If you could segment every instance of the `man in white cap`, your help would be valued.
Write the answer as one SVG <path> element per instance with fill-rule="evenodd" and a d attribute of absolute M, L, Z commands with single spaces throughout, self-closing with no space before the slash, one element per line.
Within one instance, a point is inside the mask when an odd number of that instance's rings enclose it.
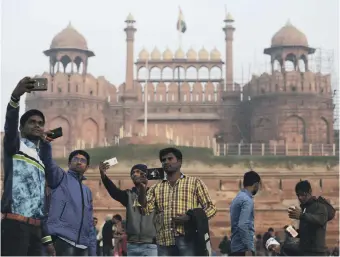
<path fill-rule="evenodd" d="M 281 248 L 280 243 L 274 238 L 272 237 L 270 238 L 266 241 L 265 246 L 267 250 L 274 253 L 275 254 L 279 255 L 281 251 Z"/>

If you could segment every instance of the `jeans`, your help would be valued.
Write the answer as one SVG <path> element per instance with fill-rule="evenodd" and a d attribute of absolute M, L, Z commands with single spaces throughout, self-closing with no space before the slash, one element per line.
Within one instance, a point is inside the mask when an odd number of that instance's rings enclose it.
<path fill-rule="evenodd" d="M 157 256 L 157 245 L 155 244 L 150 244 L 144 243 L 146 244 L 140 243 L 128 243 L 127 246 L 127 256 Z"/>
<path fill-rule="evenodd" d="M 164 246 L 158 245 L 158 256 L 195 256 L 194 242 L 187 239 L 183 236 L 177 236 L 179 237 L 175 237 L 175 245 L 169 246 Z"/>
<path fill-rule="evenodd" d="M 6 218 L 1 221 L 1 256 L 42 256 L 41 231 L 41 227 L 35 226 L 29 224 L 14 220 L 6 219 Z"/>
<path fill-rule="evenodd" d="M 56 238 L 54 244 L 55 249 L 57 257 L 58 256 L 88 256 L 88 249 L 82 249 L 78 248 L 59 238 Z"/>

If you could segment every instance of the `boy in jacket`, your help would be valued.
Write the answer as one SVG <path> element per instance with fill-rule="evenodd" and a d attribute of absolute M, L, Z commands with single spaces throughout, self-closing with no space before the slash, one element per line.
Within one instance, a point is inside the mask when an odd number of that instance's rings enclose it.
<path fill-rule="evenodd" d="M 82 150 L 73 151 L 69 156 L 69 169 L 67 173 L 57 165 L 52 158 L 52 152 L 50 143 L 44 142 L 41 146 L 41 158 L 46 168 L 46 176 L 49 186 L 52 190 L 51 199 L 48 218 L 46 224 L 49 234 L 53 236 L 56 253 L 59 256 L 96 256 L 96 235 L 93 220 L 93 211 L 92 194 L 89 188 L 81 182 L 86 179 L 84 174 L 88 167 L 90 162 L 90 157 L 88 153 Z"/>
<path fill-rule="evenodd" d="M 301 204 L 300 205 L 301 208 L 295 207 L 288 209 L 289 218 L 293 219 L 300 220 L 299 230 L 298 230 L 300 241 L 300 249 L 305 256 L 325 256 L 327 248 L 326 245 L 326 227 L 328 219 L 328 213 L 326 205 L 318 201 L 312 194 L 312 189 L 308 180 L 297 182 L 295 189 L 297 197 Z"/>
<path fill-rule="evenodd" d="M 138 202 L 139 187 L 136 185 L 142 176 L 146 185 L 147 183 L 145 177 L 147 166 L 142 164 L 138 164 L 132 167 L 130 174 L 132 180 L 136 186 L 131 189 L 125 190 L 120 189 L 107 177 L 106 172 L 109 167 L 106 163 L 101 163 L 99 167 L 100 172 L 103 183 L 108 192 L 113 199 L 121 203 L 126 209 L 126 222 L 127 246 L 127 256 L 157 256 L 157 246 L 155 243 L 156 231 L 154 225 L 154 213 L 147 215 L 142 215 L 140 205 Z"/>
<path fill-rule="evenodd" d="M 42 221 L 45 214 L 45 167 L 39 156 L 40 149 L 39 146 L 43 138 L 44 133 L 45 118 L 42 112 L 32 109 L 23 114 L 19 120 L 19 105 L 21 96 L 26 93 L 30 93 L 34 86 L 35 80 L 28 77 L 25 77 L 18 83 L 11 96 L 6 113 L 3 144 L 3 158 L 4 178 L 3 193 L 1 203 L 1 211 L 2 215 L 1 228 L 1 254 L 4 256 L 36 256 L 41 254 L 42 237 L 44 237 L 43 243 L 50 246 L 46 248 L 48 255 L 53 255 L 54 251 L 51 239 L 45 232 Z"/>

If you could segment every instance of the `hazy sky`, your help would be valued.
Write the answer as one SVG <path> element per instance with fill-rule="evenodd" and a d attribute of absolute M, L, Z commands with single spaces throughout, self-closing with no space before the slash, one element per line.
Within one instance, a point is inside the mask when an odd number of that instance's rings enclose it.
<path fill-rule="evenodd" d="M 207 0 L 143 0 L 118 1 L 106 0 L 60 0 L 56 1 L 46 0 L 2 0 L 1 27 L 1 131 L 4 120 L 5 108 L 11 93 L 17 82 L 26 75 L 33 76 L 48 71 L 48 59 L 42 52 L 49 48 L 52 38 L 59 32 L 67 26 L 69 22 L 87 39 L 88 47 L 97 54 L 89 60 L 88 72 L 96 77 L 102 75 L 112 83 L 118 85 L 124 81 L 126 52 L 124 22 L 130 11 L 136 20 L 135 51 L 136 56 L 143 47 L 150 51 L 156 46 L 162 52 L 167 46 L 174 52 L 178 47 L 179 42 L 176 27 L 176 23 L 178 16 L 178 6 L 181 6 L 187 25 L 187 30 L 182 39 L 183 49 L 185 53 L 191 46 L 198 51 L 203 45 L 209 51 L 215 47 L 221 51 L 224 60 L 225 48 L 224 33 L 222 29 L 225 12 L 225 5 L 234 18 L 236 30 L 234 36 L 234 77 L 237 82 L 242 82 L 242 69 L 243 71 L 243 82 L 247 81 L 251 74 L 269 70 L 268 57 L 263 56 L 263 49 L 269 46 L 273 35 L 290 19 L 291 23 L 306 34 L 310 46 L 334 51 L 333 62 L 334 70 L 338 70 L 339 21 L 338 14 L 339 8 L 338 0 L 329 0 L 325 1 L 315 0 Z"/>

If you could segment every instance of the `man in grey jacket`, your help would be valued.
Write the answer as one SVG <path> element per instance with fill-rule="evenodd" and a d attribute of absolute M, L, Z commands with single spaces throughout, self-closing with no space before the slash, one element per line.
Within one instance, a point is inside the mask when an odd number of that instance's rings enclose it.
<path fill-rule="evenodd" d="M 132 189 L 122 190 L 120 189 L 107 177 L 106 172 L 109 167 L 108 163 L 101 163 L 99 167 L 102 181 L 105 187 L 112 198 L 122 204 L 126 209 L 126 219 L 127 249 L 127 256 L 157 256 L 157 246 L 155 242 L 156 231 L 154 225 L 153 218 L 154 220 L 154 214 L 148 215 L 142 215 L 141 207 L 138 201 L 139 184 L 142 183 L 147 184 L 146 174 L 147 166 L 142 164 L 138 164 L 132 167 L 130 174 L 131 178 L 135 185 Z"/>

